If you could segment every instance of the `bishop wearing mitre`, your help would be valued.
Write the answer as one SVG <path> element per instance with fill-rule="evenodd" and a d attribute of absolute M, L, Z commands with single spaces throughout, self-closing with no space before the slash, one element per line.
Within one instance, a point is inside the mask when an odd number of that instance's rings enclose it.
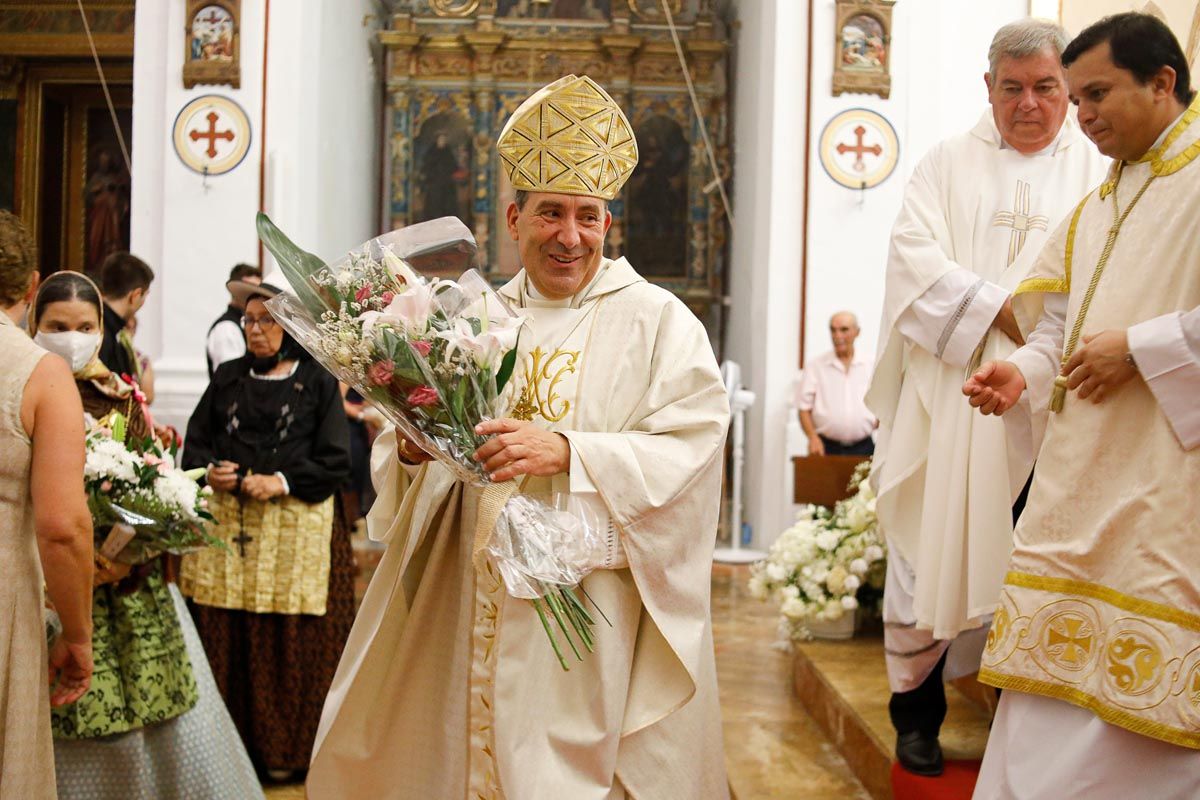
<path fill-rule="evenodd" d="M 604 240 L 612 219 L 608 207 L 637 165 L 638 149 L 628 120 L 610 96 L 590 78 L 571 75 L 542 88 L 515 111 L 498 138 L 497 151 L 517 193 L 506 220 L 524 267 L 499 293 L 528 320 L 520 340 L 511 417 L 484 423 L 480 432 L 493 435 L 476 455 L 497 482 L 517 478 L 525 494 L 567 493 L 590 508 L 607 545 L 581 587 L 609 621 L 595 626 L 595 651 L 564 672 L 530 603 L 509 596 L 494 565 L 472 566 L 472 545 L 483 490 L 461 482 L 390 428 L 375 443 L 371 464 L 379 496 L 368 517 L 369 535 L 388 546 L 359 612 L 325 705 L 306 790 L 312 800 L 355 798 L 558 798 L 606 800 L 621 798 L 727 798 L 710 615 L 710 580 L 729 407 L 704 326 L 675 296 L 643 279 L 628 260 L 603 257 Z"/>

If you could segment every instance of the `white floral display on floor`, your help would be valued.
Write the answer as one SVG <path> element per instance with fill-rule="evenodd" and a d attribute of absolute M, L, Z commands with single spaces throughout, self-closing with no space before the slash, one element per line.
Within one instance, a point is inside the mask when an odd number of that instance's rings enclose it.
<path fill-rule="evenodd" d="M 855 490 L 852 496 L 835 504 L 833 509 L 811 505 L 804 506 L 798 514 L 794 525 L 782 533 L 771 547 L 767 558 L 752 567 L 749 589 L 754 597 L 779 603 L 781 614 L 780 629 L 785 638 L 792 640 L 812 638 L 807 625 L 816 622 L 833 622 L 848 613 L 853 615 L 861 605 L 877 605 L 882 595 L 886 569 L 886 546 L 878 529 L 875 511 L 876 499 L 867 479 L 871 462 L 864 462 L 854 473 L 850 485 Z"/>

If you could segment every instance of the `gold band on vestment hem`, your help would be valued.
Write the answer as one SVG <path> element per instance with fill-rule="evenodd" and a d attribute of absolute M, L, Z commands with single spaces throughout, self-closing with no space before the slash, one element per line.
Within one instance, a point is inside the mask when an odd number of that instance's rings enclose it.
<path fill-rule="evenodd" d="M 1060 594 L 1082 596 L 1098 600 L 1131 613 L 1164 621 L 1195 632 L 1200 632 L 1200 616 L 1166 605 L 1128 595 L 1106 586 L 1072 579 L 1044 576 L 1014 571 L 1009 571 L 1005 579 L 1006 585 Z"/>
<path fill-rule="evenodd" d="M 1090 711 L 1104 721 L 1142 735 L 1171 744 L 1194 749 L 1200 749 L 1200 732 L 1189 731 L 1158 723 L 1110 706 L 1089 693 L 1058 684 L 1022 677 L 999 673 L 987 668 L 981 668 L 978 674 L 978 682 L 1008 691 L 1015 691 L 1058 699 Z"/>

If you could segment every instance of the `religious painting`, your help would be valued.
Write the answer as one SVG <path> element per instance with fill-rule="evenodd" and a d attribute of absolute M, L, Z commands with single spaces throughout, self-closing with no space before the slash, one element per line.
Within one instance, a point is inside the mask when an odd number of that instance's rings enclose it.
<path fill-rule="evenodd" d="M 690 147 L 681 127 L 675 120 L 663 115 L 652 115 L 640 122 L 635 129 L 639 150 L 639 163 L 629 180 L 625 190 L 628 203 L 625 250 L 640 273 L 645 276 L 682 278 L 687 276 L 688 202 L 688 171 Z"/>
<path fill-rule="evenodd" d="M 471 168 L 473 152 L 471 123 L 465 116 L 455 111 L 442 111 L 427 118 L 422 124 L 413 144 L 412 223 L 448 216 L 456 217 L 470 227 L 472 223 L 471 204 Z"/>
<path fill-rule="evenodd" d="M 837 0 L 833 82 L 832 93 L 836 96 L 846 93 L 865 93 L 876 94 L 886 99 L 890 96 L 891 79 L 889 71 L 893 0 Z"/>
<path fill-rule="evenodd" d="M 110 253 L 128 251 L 130 240 L 130 176 L 107 111 L 100 109 L 90 109 L 88 122 L 89 142 L 84 195 L 84 271 L 94 275 Z M 129 110 L 123 112 L 122 126 L 128 128 Z"/>
<path fill-rule="evenodd" d="M 202 84 L 228 84 L 235 88 L 240 87 L 240 0 L 188 0 L 187 24 L 185 40 L 186 51 L 183 72 L 183 82 L 186 89 Z"/>
<path fill-rule="evenodd" d="M 612 0 L 499 0 L 496 13 L 496 17 L 508 17 L 524 19 L 553 19 L 587 21 L 609 21 L 612 13 Z"/>

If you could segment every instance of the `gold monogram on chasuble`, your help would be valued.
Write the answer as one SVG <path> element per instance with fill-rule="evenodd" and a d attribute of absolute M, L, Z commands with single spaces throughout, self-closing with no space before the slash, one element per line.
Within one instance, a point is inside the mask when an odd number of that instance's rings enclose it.
<path fill-rule="evenodd" d="M 531 422 L 537 416 L 552 424 L 562 420 L 571 412 L 572 402 L 560 395 L 559 388 L 564 379 L 576 373 L 579 366 L 581 352 L 556 349 L 551 355 L 538 346 L 528 353 L 523 363 L 524 385 L 510 413 L 512 418 Z"/>

